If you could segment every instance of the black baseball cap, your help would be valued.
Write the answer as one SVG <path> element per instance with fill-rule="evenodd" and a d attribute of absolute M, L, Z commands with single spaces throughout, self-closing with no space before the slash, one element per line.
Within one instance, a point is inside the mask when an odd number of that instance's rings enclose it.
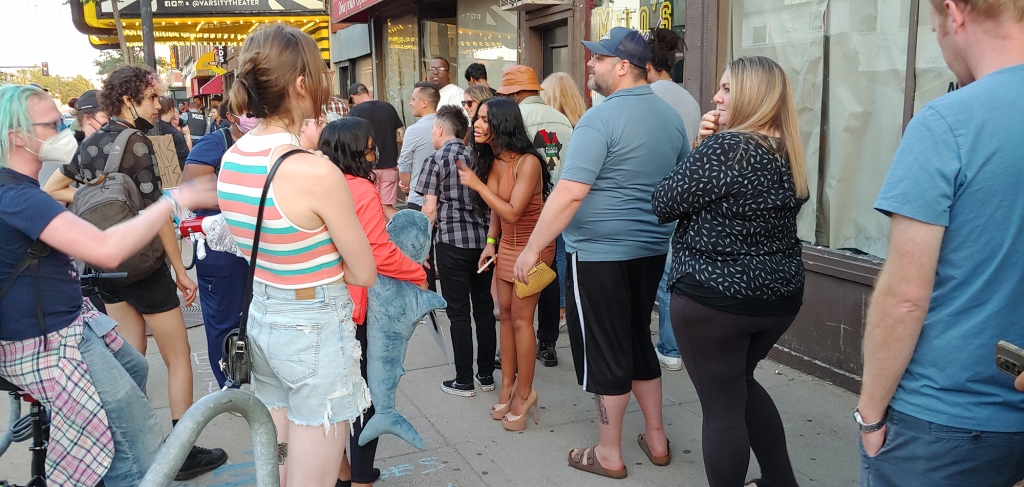
<path fill-rule="evenodd" d="M 645 68 L 651 57 L 651 49 L 647 42 L 638 31 L 624 27 L 614 27 L 597 42 L 587 41 L 582 41 L 583 45 L 589 50 L 596 54 L 607 56 L 614 56 L 627 61 L 636 66 Z"/>
<path fill-rule="evenodd" d="M 348 92 L 350 97 L 360 93 L 368 93 L 367 87 L 362 83 L 355 83 L 350 86 Z"/>
<path fill-rule="evenodd" d="M 98 99 L 99 90 L 88 90 L 79 97 L 77 105 L 77 110 L 90 114 L 90 115 L 101 110 L 101 108 Z"/>

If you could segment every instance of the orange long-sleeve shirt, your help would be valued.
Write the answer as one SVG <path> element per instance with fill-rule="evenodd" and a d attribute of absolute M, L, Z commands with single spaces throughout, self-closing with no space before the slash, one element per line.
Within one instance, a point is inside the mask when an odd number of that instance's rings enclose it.
<path fill-rule="evenodd" d="M 351 175 L 346 175 L 354 203 L 356 215 L 369 241 L 377 268 L 379 274 L 401 281 L 407 281 L 418 285 L 426 279 L 426 274 L 421 265 L 408 258 L 389 238 L 386 228 L 387 223 L 376 187 L 369 180 Z M 368 288 L 350 285 L 348 287 L 354 306 L 353 321 L 358 324 L 364 324 L 366 315 L 368 296 Z"/>

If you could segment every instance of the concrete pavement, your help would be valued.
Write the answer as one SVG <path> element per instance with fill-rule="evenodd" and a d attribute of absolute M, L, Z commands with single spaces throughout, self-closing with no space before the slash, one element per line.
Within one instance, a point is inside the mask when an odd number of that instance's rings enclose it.
<path fill-rule="evenodd" d="M 701 420 L 700 405 L 685 371 L 663 373 L 665 427 L 672 442 L 673 460 L 669 467 L 651 466 L 634 440 L 643 429 L 643 418 L 635 401 L 631 402 L 624 422 L 623 455 L 630 476 L 617 482 L 567 468 L 566 457 L 569 448 L 596 444 L 597 434 L 592 397 L 577 386 L 564 328 L 558 342 L 559 366 L 550 369 L 538 365 L 535 384 L 541 409 L 540 426 L 530 423 L 525 432 L 508 433 L 488 414 L 499 393 L 477 391 L 477 397 L 465 398 L 442 393 L 439 382 L 454 377 L 454 367 L 448 364 L 424 327 L 418 328 L 410 344 L 406 365 L 408 372 L 400 384 L 397 405 L 426 440 L 426 450 L 419 451 L 395 437 L 385 436 L 380 443 L 376 465 L 383 473 L 376 486 L 520 486 L 531 485 L 706 486 L 700 443 Z M 786 427 L 790 453 L 801 485 L 856 486 L 859 461 L 856 430 L 849 415 L 857 400 L 850 392 L 766 360 L 755 374 L 776 401 Z M 238 487 L 255 484 L 249 431 L 242 418 L 222 414 L 201 433 L 199 445 L 224 448 L 231 456 L 228 464 L 193 481 L 173 483 L 178 486 Z M 200 327 L 189 330 L 194 366 L 196 399 L 217 390 L 207 359 L 204 330 Z M 149 394 L 164 424 L 171 428 L 166 392 L 167 375 L 156 345 L 151 339 L 147 356 L 151 365 Z M 25 483 L 28 475 L 28 443 L 18 443 L 0 458 L 0 478 Z M 7 418 L 7 398 L 0 401 L 0 418 Z M 756 461 L 752 460 L 748 478 L 757 477 Z M 447 334 L 447 322 L 443 312 L 438 315 Z"/>

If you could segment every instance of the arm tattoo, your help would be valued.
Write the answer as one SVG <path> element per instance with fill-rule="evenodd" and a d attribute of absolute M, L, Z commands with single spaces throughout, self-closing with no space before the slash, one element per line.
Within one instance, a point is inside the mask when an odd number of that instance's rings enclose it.
<path fill-rule="evenodd" d="M 603 425 L 608 425 L 610 424 L 606 408 L 604 404 L 603 396 L 595 394 L 595 400 L 598 414 L 598 418 Z"/>

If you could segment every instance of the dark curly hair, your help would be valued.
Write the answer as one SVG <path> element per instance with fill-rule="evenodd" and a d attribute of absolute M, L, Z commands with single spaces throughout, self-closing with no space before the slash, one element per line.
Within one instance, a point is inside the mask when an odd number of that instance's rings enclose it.
<path fill-rule="evenodd" d="M 499 97 L 484 100 L 473 119 L 471 126 L 475 126 L 483 107 L 487 106 L 487 116 L 492 136 L 489 143 L 478 144 L 474 139 L 471 144 L 474 164 L 474 173 L 486 184 L 496 156 L 507 150 L 521 155 L 532 154 L 537 158 L 541 167 L 542 181 L 542 195 L 545 201 L 551 190 L 551 176 L 542 157 L 528 136 L 519 106 L 511 99 Z M 472 192 L 474 211 L 481 215 L 486 215 L 489 209 L 481 196 L 477 192 Z"/>
<path fill-rule="evenodd" d="M 658 72 L 666 72 L 671 71 L 672 67 L 676 64 L 676 54 L 686 52 L 686 47 L 684 39 L 676 32 L 670 29 L 662 28 L 651 29 L 649 37 L 647 35 L 647 41 L 651 48 L 651 54 L 650 63 Z"/>
<path fill-rule="evenodd" d="M 328 123 L 322 131 L 318 144 L 318 149 L 346 174 L 366 179 L 375 183 L 375 176 L 373 172 L 376 163 L 366 159 L 366 151 L 369 141 L 373 136 L 372 127 L 366 120 L 356 117 L 346 117 Z"/>
<path fill-rule="evenodd" d="M 111 73 L 103 83 L 103 87 L 99 95 L 99 102 L 102 110 L 110 116 L 118 116 L 122 113 L 123 97 L 128 96 L 137 104 L 141 104 L 143 100 L 143 95 L 147 88 L 154 87 L 159 87 L 161 83 L 157 74 L 146 67 L 134 66 L 122 66 Z"/>

